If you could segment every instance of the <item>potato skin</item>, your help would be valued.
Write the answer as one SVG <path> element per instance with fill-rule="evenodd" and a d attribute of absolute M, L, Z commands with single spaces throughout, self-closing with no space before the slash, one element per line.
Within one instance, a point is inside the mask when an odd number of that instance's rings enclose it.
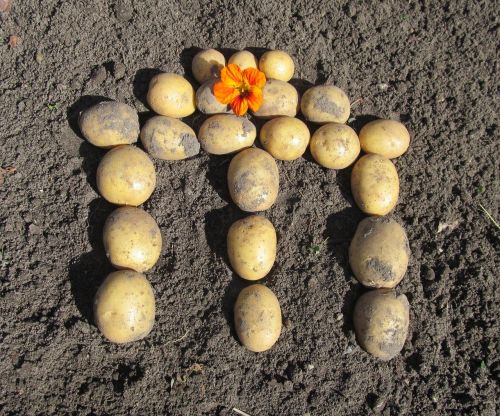
<path fill-rule="evenodd" d="M 106 254 L 112 265 L 119 269 L 130 269 L 140 272 L 144 272 L 152 268 L 156 263 L 160 256 L 162 245 L 162 239 L 161 232 L 156 222 L 150 214 L 140 208 L 132 207 L 122 207 L 113 211 L 108 217 L 105 223 L 103 231 L 103 241 Z"/>
<path fill-rule="evenodd" d="M 283 51 L 275 50 L 273 51 L 268 51 L 263 54 L 259 61 L 259 70 L 265 73 L 267 79 L 274 79 L 284 81 L 289 81 L 293 77 L 295 66 L 293 60 L 289 54 Z"/>
<path fill-rule="evenodd" d="M 192 72 L 195 79 L 201 84 L 210 79 L 219 77 L 220 70 L 225 66 L 225 59 L 223 54 L 214 49 L 207 49 L 199 52 L 194 56 L 192 63 Z"/>
<path fill-rule="evenodd" d="M 241 210 L 249 212 L 263 211 L 271 207 L 276 200 L 279 188 L 279 171 L 275 161 L 268 153 L 260 149 L 255 148 L 251 148 L 239 152 L 231 161 L 228 171 L 228 185 L 230 194 L 232 199 Z"/>
<path fill-rule="evenodd" d="M 321 165 L 330 169 L 343 169 L 354 163 L 360 152 L 360 145 L 358 137 L 353 129 L 344 124 L 334 123 L 329 123 L 316 130 L 311 139 L 310 146 L 311 153 L 314 159 Z"/>
<path fill-rule="evenodd" d="M 297 90 L 290 84 L 286 82 L 274 79 L 268 79 L 263 89 L 263 103 L 259 110 L 254 112 L 254 116 L 266 119 L 281 116 L 295 117 L 298 111 L 299 105 L 299 98 Z"/>
<path fill-rule="evenodd" d="M 258 68 L 258 63 L 256 58 L 251 52 L 244 50 L 235 53 L 228 59 L 228 64 L 235 64 L 239 66 L 241 70 L 249 68 Z"/>
<path fill-rule="evenodd" d="M 213 93 L 214 84 L 219 81 L 216 79 L 211 79 L 202 84 L 196 91 L 196 105 L 199 111 L 205 114 L 217 114 L 232 113 L 231 108 L 227 105 L 220 103 L 215 97 Z"/>
<path fill-rule="evenodd" d="M 240 293 L 234 307 L 234 320 L 236 332 L 241 343 L 249 350 L 255 352 L 261 352 L 270 349 L 276 342 L 280 336 L 282 323 L 281 311 L 279 301 L 273 292 L 265 286 L 258 284 L 254 284 L 243 289 Z"/>
<path fill-rule="evenodd" d="M 151 160 L 145 152 L 133 146 L 128 145 L 124 145 L 112 149 L 102 158 L 98 166 L 96 176 L 98 189 L 101 195 L 109 202 L 119 205 L 126 205 L 137 206 L 143 203 L 150 197 L 156 186 L 156 175 L 154 166 Z"/>
<path fill-rule="evenodd" d="M 343 124 L 349 119 L 350 111 L 350 104 L 349 99 L 344 91 L 335 86 L 323 85 L 310 87 L 304 94 L 301 100 L 301 110 L 306 119 L 312 122 L 322 124 L 334 122 Z"/>
<path fill-rule="evenodd" d="M 358 226 L 349 248 L 349 261 L 353 272 L 357 279 L 365 286 L 373 288 L 394 288 L 403 278 L 407 269 L 410 253 L 409 243 L 405 230 L 393 219 L 385 217 L 368 217 L 361 221 Z"/>
<path fill-rule="evenodd" d="M 196 108 L 195 103 L 195 93 L 193 88 L 189 82 L 183 77 L 177 74 L 169 73 L 161 73 L 151 79 L 147 96 L 147 101 L 151 108 L 158 114 L 175 118 L 180 118 L 188 116 L 195 112 Z"/>
<path fill-rule="evenodd" d="M 141 141 L 144 147 L 150 155 L 156 158 L 164 160 L 182 160 L 197 155 L 201 149 L 195 133 L 189 126 L 180 120 L 165 116 L 154 116 L 146 122 L 141 131 L 140 135 Z"/>
<path fill-rule="evenodd" d="M 394 290 L 384 289 L 370 291 L 362 295 L 358 300 L 355 306 L 354 313 L 354 328 L 358 342 L 363 349 L 372 355 L 384 361 L 388 361 L 400 353 L 404 345 L 408 333 L 409 321 L 409 304 L 405 295 L 401 295 L 397 296 Z"/>
<path fill-rule="evenodd" d="M 260 132 L 260 141 L 265 150 L 269 152 L 275 159 L 290 161 L 295 160 L 303 155 L 309 143 L 310 137 L 310 132 L 306 125 L 300 119 L 285 116 L 272 119 L 263 125 Z"/>
<path fill-rule="evenodd" d="M 198 139 L 202 147 L 207 153 L 219 155 L 232 153 L 248 147 L 252 146 L 256 137 L 256 128 L 254 124 L 246 118 L 230 114 L 218 114 L 210 117 L 204 121 L 200 128 L 198 135 Z"/>
<path fill-rule="evenodd" d="M 410 142 L 410 134 L 404 125 L 398 121 L 381 119 L 368 122 L 361 130 L 359 136 L 361 147 L 366 153 L 371 153 L 378 154 L 390 159 L 400 156 L 408 149 Z"/>
<path fill-rule="evenodd" d="M 136 341 L 145 338 L 151 331 L 154 325 L 155 317 L 155 299 L 152 287 L 144 275 L 130 270 L 123 270 L 110 273 L 97 291 L 94 302 L 94 316 L 96 324 L 101 333 L 110 341 L 119 344 Z"/>
<path fill-rule="evenodd" d="M 354 166 L 351 175 L 351 188 L 354 199 L 361 210 L 367 214 L 372 215 L 385 215 L 391 211 L 397 203 L 399 195 L 399 179 L 398 174 L 394 165 L 390 160 L 382 156 L 373 154 L 367 154 L 359 159 Z"/>
<path fill-rule="evenodd" d="M 277 238 L 275 229 L 272 223 L 267 219 L 261 216 L 255 215 L 251 215 L 232 224 L 228 232 L 227 239 L 227 244 L 228 256 L 232 267 L 237 274 L 244 279 L 251 280 L 257 280 L 262 278 L 267 275 L 272 268 L 276 257 L 277 243 Z"/>
<path fill-rule="evenodd" d="M 92 144 L 98 147 L 105 148 L 109 148 L 124 144 L 131 144 L 136 142 L 139 134 L 139 121 L 137 112 L 133 108 L 126 104 L 113 101 L 105 101 L 97 104 L 82 112 L 79 118 L 79 127 L 84 137 Z"/>

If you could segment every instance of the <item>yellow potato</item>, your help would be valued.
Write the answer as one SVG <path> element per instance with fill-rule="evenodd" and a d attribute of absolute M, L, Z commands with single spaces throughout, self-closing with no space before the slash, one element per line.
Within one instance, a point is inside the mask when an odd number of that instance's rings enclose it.
<path fill-rule="evenodd" d="M 113 101 L 106 101 L 97 104 L 83 112 L 79 119 L 79 123 L 81 131 L 85 138 L 92 144 L 98 147 L 109 148 L 119 145 L 126 144 L 131 144 L 136 142 L 139 134 L 139 121 L 137 112 L 131 107 L 126 104 Z"/>
<path fill-rule="evenodd" d="M 140 136 L 142 144 L 149 154 L 156 158 L 166 160 L 180 160 L 188 158 L 198 154 L 200 150 L 200 145 L 194 131 L 185 123 L 177 119 L 165 116 L 155 116 L 148 120 L 141 130 Z"/>
<path fill-rule="evenodd" d="M 161 232 L 156 222 L 150 214 L 140 208 L 132 207 L 121 207 L 112 212 L 106 220 L 103 231 L 103 241 L 106 254 L 112 265 L 119 269 L 130 269 L 140 272 L 144 272 L 152 268 L 159 258 L 161 252 L 162 240 Z"/>
<path fill-rule="evenodd" d="M 348 96 L 338 87 L 326 85 L 322 85 L 309 88 L 304 94 L 301 100 L 301 110 L 306 119 L 312 122 L 322 124 L 333 122 L 343 124 L 349 119 L 350 111 L 350 104 Z"/>
<path fill-rule="evenodd" d="M 397 203 L 399 195 L 399 179 L 398 174 L 394 165 L 390 160 L 382 156 L 373 154 L 369 154 L 360 158 L 354 166 L 351 175 L 351 188 L 354 199 L 361 210 L 367 214 L 372 215 L 385 215 L 391 211 Z"/>
<path fill-rule="evenodd" d="M 255 148 L 251 148 L 242 151 L 233 157 L 229 166 L 228 173 L 228 184 L 230 195 L 237 206 L 243 211 L 252 212 L 262 211 L 271 207 L 276 200 L 279 188 L 279 171 L 275 161 L 268 153 L 260 149 Z"/>
<path fill-rule="evenodd" d="M 147 101 L 153 111 L 161 115 L 177 118 L 187 117 L 196 111 L 195 101 L 195 93 L 193 88 L 189 82 L 181 75 L 170 73 L 161 73 L 151 79 L 147 96 Z"/>
<path fill-rule="evenodd" d="M 265 150 L 277 159 L 290 161 L 298 158 L 303 155 L 309 143 L 310 137 L 310 132 L 306 125 L 300 119 L 284 116 L 273 119 L 265 123 L 261 129 L 260 134 L 260 141 Z"/>
<path fill-rule="evenodd" d="M 404 345 L 408 333 L 409 321 L 409 304 L 405 295 L 401 295 L 397 296 L 394 290 L 384 289 L 370 291 L 362 295 L 358 300 L 355 306 L 354 313 L 354 327 L 357 339 L 361 347 L 370 354 L 384 361 L 388 361 L 400 353 Z"/>
<path fill-rule="evenodd" d="M 240 293 L 235 304 L 234 311 L 234 320 L 236 332 L 241 343 L 249 350 L 255 352 L 261 352 L 270 349 L 276 342 L 280 336 L 282 323 L 281 311 L 279 301 L 273 292 L 265 286 L 259 284 L 255 284 L 243 289 Z"/>
<path fill-rule="evenodd" d="M 94 316 L 98 329 L 109 341 L 120 344 L 139 340 L 145 338 L 151 331 L 154 325 L 155 317 L 155 299 L 152 287 L 143 274 L 129 270 L 123 270 L 110 273 L 99 288 L 94 301 Z"/>
<path fill-rule="evenodd" d="M 239 276 L 248 280 L 257 280 L 262 278 L 267 275 L 273 266 L 276 257 L 277 241 L 276 232 L 272 223 L 265 218 L 257 215 L 253 215 L 240 220 L 232 224 L 228 232 L 227 241 L 228 256 L 232 267 Z"/>
<path fill-rule="evenodd" d="M 193 75 L 197 81 L 201 84 L 210 79 L 219 77 L 220 71 L 225 65 L 225 59 L 223 54 L 213 49 L 208 49 L 198 52 L 194 57 L 192 63 L 192 71 Z"/>
<path fill-rule="evenodd" d="M 257 68 L 258 64 L 257 60 L 253 54 L 248 51 L 245 50 L 234 53 L 229 59 L 228 64 L 235 64 L 239 66 L 243 70 L 249 68 Z"/>
<path fill-rule="evenodd" d="M 372 153 L 381 155 L 390 159 L 400 156 L 408 149 L 410 142 L 410 134 L 403 124 L 394 120 L 386 120 L 380 119 L 367 123 L 361 130 L 359 136 L 361 147 L 366 153 Z"/>
<path fill-rule="evenodd" d="M 256 137 L 256 128 L 247 118 L 229 114 L 222 114 L 209 117 L 201 126 L 199 131 L 198 138 L 204 150 L 209 153 L 218 155 L 232 153 L 248 147 L 252 146 Z"/>
<path fill-rule="evenodd" d="M 108 201 L 114 204 L 138 206 L 144 202 L 150 197 L 156 186 L 156 175 L 154 165 L 146 153 L 136 147 L 128 145 L 124 145 L 112 149 L 103 157 L 98 166 L 96 176 L 98 189 L 101 195 Z"/>
<path fill-rule="evenodd" d="M 253 113 L 256 117 L 265 118 L 272 118 L 280 116 L 285 116 L 294 117 L 297 113 L 299 105 L 299 99 L 297 90 L 290 84 L 283 81 L 272 79 L 268 79 L 263 89 L 263 103 L 259 110 Z"/>
<path fill-rule="evenodd" d="M 360 282 L 367 287 L 380 288 L 394 288 L 402 279 L 406 272 L 409 260 L 410 252 L 408 240 L 404 229 L 395 220 L 385 217 L 369 217 L 361 221 L 351 242 L 349 249 L 349 260 L 353 273 Z"/>
<path fill-rule="evenodd" d="M 360 145 L 358 137 L 353 129 L 344 124 L 330 123 L 319 128 L 313 135 L 311 139 L 310 146 L 311 153 L 314 159 L 321 165 L 327 168 L 334 169 L 343 169 L 354 163 L 360 152 Z"/>
<path fill-rule="evenodd" d="M 199 111 L 205 114 L 211 114 L 232 113 L 231 108 L 227 105 L 220 103 L 215 97 L 213 93 L 213 85 L 219 81 L 215 79 L 211 79 L 202 84 L 198 89 L 196 93 L 196 105 Z"/>
<path fill-rule="evenodd" d="M 289 81 L 293 76 L 295 67 L 293 60 L 290 55 L 283 51 L 274 50 L 274 51 L 265 52 L 259 60 L 259 69 L 265 74 L 267 78 L 275 79 L 283 81 Z"/>

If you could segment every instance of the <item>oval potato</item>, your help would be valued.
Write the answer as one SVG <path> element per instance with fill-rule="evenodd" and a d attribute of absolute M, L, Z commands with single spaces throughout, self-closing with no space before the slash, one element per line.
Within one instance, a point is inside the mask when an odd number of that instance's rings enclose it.
<path fill-rule="evenodd" d="M 354 199 L 361 210 L 367 214 L 372 215 L 385 215 L 391 211 L 397 203 L 399 195 L 399 179 L 398 174 L 394 165 L 390 160 L 382 156 L 373 154 L 367 154 L 359 159 L 354 166 L 351 175 L 351 188 Z"/>
<path fill-rule="evenodd" d="M 250 51 L 242 50 L 244 51 L 239 51 L 233 54 L 229 59 L 228 64 L 235 64 L 239 66 L 242 71 L 248 68 L 258 68 L 258 63 L 256 58 Z"/>
<path fill-rule="evenodd" d="M 193 88 L 189 82 L 181 75 L 170 73 L 162 73 L 153 77 L 150 82 L 147 97 L 147 101 L 151 108 L 158 114 L 175 118 L 187 117 L 196 111 L 195 101 L 195 93 Z"/>
<path fill-rule="evenodd" d="M 253 113 L 256 117 L 265 118 L 272 118 L 280 116 L 284 116 L 295 117 L 299 107 L 299 98 L 297 90 L 290 84 L 286 82 L 274 79 L 268 79 L 263 89 L 263 103 L 259 110 Z"/>
<path fill-rule="evenodd" d="M 404 125 L 398 121 L 381 119 L 368 122 L 361 130 L 359 136 L 361 147 L 366 153 L 372 153 L 381 155 L 390 159 L 400 156 L 408 149 L 410 142 L 410 134 Z"/>
<path fill-rule="evenodd" d="M 311 139 L 310 144 L 311 153 L 314 159 L 321 165 L 330 169 L 343 169 L 354 163 L 360 152 L 360 145 L 358 137 L 353 129 L 344 124 L 334 123 L 329 123 L 316 130 Z"/>
<path fill-rule="evenodd" d="M 240 293 L 234 307 L 234 320 L 236 332 L 241 343 L 249 350 L 255 352 L 261 352 L 270 349 L 276 342 L 280 336 L 282 323 L 281 311 L 279 301 L 273 292 L 265 286 L 259 284 L 255 284 L 243 289 Z"/>
<path fill-rule="evenodd" d="M 261 216 L 256 215 L 252 215 L 237 221 L 231 225 L 227 237 L 227 244 L 228 256 L 232 267 L 237 274 L 241 277 L 248 280 L 257 280 L 262 278 L 267 275 L 272 268 L 276 257 L 277 243 L 277 238 L 275 229 L 272 223 L 267 219 Z"/>
<path fill-rule="evenodd" d="M 219 81 L 215 79 L 211 79 L 202 84 L 198 89 L 196 93 L 196 105 L 199 111 L 205 114 L 215 114 L 232 113 L 231 109 L 228 105 L 220 103 L 216 98 L 213 93 L 213 85 Z"/>
<path fill-rule="evenodd" d="M 225 58 L 223 54 L 214 49 L 208 49 L 198 52 L 194 57 L 192 63 L 192 71 L 193 75 L 197 81 L 201 84 L 210 79 L 219 77 L 220 70 L 225 66 Z"/>
<path fill-rule="evenodd" d="M 145 338 L 151 331 L 154 325 L 155 317 L 155 299 L 152 287 L 144 275 L 130 270 L 123 270 L 110 273 L 99 288 L 94 301 L 94 315 L 97 327 L 100 331 L 109 341 L 120 344 L 139 340 Z"/>
<path fill-rule="evenodd" d="M 79 118 L 79 125 L 82 133 L 87 140 L 92 144 L 98 147 L 109 148 L 119 145 L 136 143 L 139 133 L 139 121 L 137 112 L 131 107 L 126 104 L 113 101 L 104 101 L 93 106 L 83 112 Z"/>
<path fill-rule="evenodd" d="M 200 128 L 198 135 L 198 139 L 204 150 L 208 153 L 219 155 L 231 153 L 250 147 L 254 143 L 256 136 L 256 128 L 253 123 L 246 118 L 230 114 L 218 114 L 210 117 L 204 121 Z"/>
<path fill-rule="evenodd" d="M 409 324 L 409 304 L 405 295 L 401 295 L 397 296 L 393 290 L 383 289 L 369 291 L 362 295 L 358 300 L 355 306 L 354 313 L 354 328 L 358 342 L 363 349 L 372 355 L 384 361 L 388 361 L 400 353 L 407 337 Z"/>
<path fill-rule="evenodd" d="M 156 158 L 164 160 L 182 160 L 194 156 L 200 152 L 200 145 L 194 131 L 186 124 L 180 120 L 165 116 L 156 116 L 149 119 L 142 128 L 140 135 L 142 144 L 149 154 Z"/>
<path fill-rule="evenodd" d="M 306 119 L 312 122 L 322 124 L 333 122 L 343 124 L 349 119 L 350 111 L 350 104 L 349 99 L 343 90 L 335 86 L 323 85 L 310 87 L 304 94 L 301 100 L 301 110 Z"/>
<path fill-rule="evenodd" d="M 156 263 L 161 253 L 162 241 L 161 231 L 152 216 L 142 209 L 134 207 L 122 207 L 113 211 L 108 217 L 105 223 L 103 231 L 103 241 L 106 254 L 112 265 L 119 269 L 130 269 L 140 272 L 144 272 L 152 268 Z"/>
<path fill-rule="evenodd" d="M 259 68 L 266 76 L 266 78 L 274 79 L 284 81 L 289 81 L 293 77 L 295 66 L 293 60 L 289 54 L 283 51 L 275 50 L 265 52 L 261 57 L 259 61 Z"/>
<path fill-rule="evenodd" d="M 107 153 L 101 160 L 98 166 L 96 177 L 98 190 L 103 197 L 109 202 L 119 205 L 128 205 L 137 206 L 143 203 L 150 197 L 156 186 L 156 175 L 154 166 L 151 160 L 145 152 L 133 146 L 127 145 L 123 145 L 114 148 Z"/>
<path fill-rule="evenodd" d="M 260 132 L 260 141 L 265 150 L 277 159 L 290 161 L 298 158 L 302 156 L 307 148 L 310 138 L 310 132 L 306 125 L 300 119 L 285 116 L 272 119 L 264 124 Z"/>
<path fill-rule="evenodd" d="M 241 210 L 249 212 L 263 211 L 271 207 L 276 200 L 279 188 L 279 170 L 273 157 L 263 150 L 255 148 L 251 148 L 242 151 L 232 158 L 228 171 L 228 185 L 230 194 L 232 199 Z"/>
<path fill-rule="evenodd" d="M 406 272 L 409 261 L 410 251 L 408 239 L 405 230 L 393 219 L 385 217 L 368 217 L 361 221 L 357 228 L 349 248 L 349 261 L 353 272 L 357 279 L 365 286 L 375 288 L 394 288 L 402 279 Z"/>

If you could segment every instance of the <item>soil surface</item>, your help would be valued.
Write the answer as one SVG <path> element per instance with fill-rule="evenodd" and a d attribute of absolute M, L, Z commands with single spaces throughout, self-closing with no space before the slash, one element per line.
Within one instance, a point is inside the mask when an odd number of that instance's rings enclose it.
<path fill-rule="evenodd" d="M 234 407 L 251 415 L 495 415 L 499 407 L 496 381 L 499 375 L 499 231 L 483 210 L 499 220 L 498 111 L 498 11 L 494 1 L 389 1 L 383 2 L 279 0 L 252 3 L 197 0 L 173 2 L 120 0 L 115 2 L 14 0 L 10 12 L 0 15 L 0 131 L 2 178 L 0 193 L 1 278 L 0 297 L 0 415 L 235 415 Z M 352 200 L 349 183 L 350 170 L 335 171 L 322 168 L 308 154 L 294 162 L 279 162 L 281 185 L 277 203 L 265 213 L 279 232 L 279 254 L 271 274 L 263 281 L 279 298 L 285 325 L 278 343 L 268 353 L 250 353 L 237 342 L 231 321 L 233 302 L 244 283 L 229 270 L 224 237 L 230 224 L 244 215 L 229 199 L 225 177 L 230 157 L 211 157 L 204 153 L 180 163 L 155 161 L 159 185 L 144 208 L 157 219 L 165 240 L 160 262 L 147 274 L 156 292 L 157 320 L 154 330 L 145 340 L 120 347 L 105 341 L 92 322 L 92 300 L 97 287 L 111 269 L 101 244 L 102 223 L 114 207 L 98 196 L 95 184 L 96 167 L 104 152 L 83 141 L 75 121 L 80 111 L 107 97 L 128 103 L 139 111 L 142 125 L 152 114 L 143 102 L 149 79 L 160 70 L 187 74 L 195 51 L 214 46 L 227 55 L 246 47 L 259 55 L 267 48 L 288 50 L 297 64 L 295 85 L 301 92 L 312 84 L 336 84 L 350 95 L 355 129 L 377 116 L 402 120 L 413 135 L 410 150 L 395 161 L 401 181 L 401 197 L 394 214 L 406 227 L 412 252 L 410 267 L 398 290 L 407 295 L 411 305 L 410 332 L 402 353 L 390 362 L 377 361 L 357 346 L 352 327 L 353 304 L 364 290 L 353 277 L 347 262 L 348 243 L 363 216 Z M 187 120 L 196 130 L 204 118 L 196 114 Z"/>

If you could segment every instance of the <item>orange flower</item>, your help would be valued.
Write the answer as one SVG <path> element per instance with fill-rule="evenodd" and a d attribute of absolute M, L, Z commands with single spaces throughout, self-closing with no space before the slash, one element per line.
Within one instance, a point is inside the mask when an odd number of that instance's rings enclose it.
<path fill-rule="evenodd" d="M 255 68 L 247 68 L 243 72 L 237 64 L 230 64 L 221 70 L 220 77 L 221 80 L 214 85 L 213 90 L 216 99 L 223 104 L 230 105 L 234 113 L 240 116 L 244 115 L 249 108 L 253 111 L 257 111 L 263 103 L 263 96 L 262 89 L 267 81 L 264 73 Z"/>

